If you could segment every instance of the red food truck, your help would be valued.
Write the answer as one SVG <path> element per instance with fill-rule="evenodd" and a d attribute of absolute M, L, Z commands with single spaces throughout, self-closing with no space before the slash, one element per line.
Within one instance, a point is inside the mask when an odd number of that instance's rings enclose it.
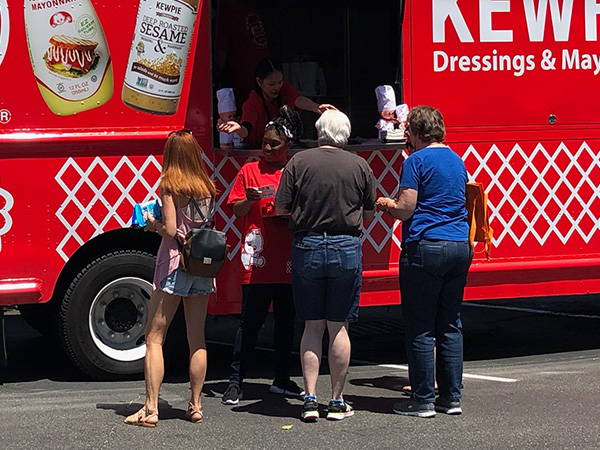
<path fill-rule="evenodd" d="M 145 350 L 143 334 L 158 236 L 129 226 L 133 203 L 155 199 L 161 165 L 162 145 L 169 131 L 189 127 L 204 149 L 204 159 L 220 191 L 216 224 L 227 233 L 232 245 L 209 310 L 214 314 L 239 313 L 239 259 L 245 249 L 233 213 L 224 201 L 240 166 L 260 153 L 254 148 L 219 148 L 215 92 L 219 87 L 234 87 L 238 94 L 253 83 L 253 63 L 266 55 L 282 61 L 286 78 L 315 101 L 334 104 L 349 114 L 354 128 L 348 150 L 359 152 L 375 171 L 379 195 L 394 196 L 405 151 L 402 144 L 379 143 L 374 125 L 378 118 L 374 87 L 389 83 L 403 104 L 433 104 L 443 112 L 447 125 L 447 142 L 464 159 L 471 178 L 486 185 L 494 234 L 492 259 L 475 256 L 466 290 L 466 300 L 600 293 L 600 125 L 598 27 L 600 4 L 597 0 L 411 0 L 370 3 L 349 1 L 143 0 L 128 3 L 96 0 L 0 0 L 0 306 L 18 306 L 24 318 L 42 333 L 57 333 L 72 361 L 87 375 L 101 379 L 140 373 Z M 361 306 L 399 304 L 398 265 L 401 226 L 388 216 L 378 215 L 364 230 L 364 281 Z M 314 113 L 304 113 L 306 146 L 314 140 Z"/>

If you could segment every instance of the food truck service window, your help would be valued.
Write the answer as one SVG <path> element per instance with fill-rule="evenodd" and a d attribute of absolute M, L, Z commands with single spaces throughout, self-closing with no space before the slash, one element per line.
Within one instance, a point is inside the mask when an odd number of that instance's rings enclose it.
<path fill-rule="evenodd" d="M 393 85 L 399 102 L 403 93 L 399 92 L 401 39 L 401 1 L 380 2 L 376 4 L 365 2 L 342 1 L 328 2 L 309 0 L 285 0 L 274 2 L 243 0 L 212 0 L 212 13 L 214 113 L 215 120 L 219 117 L 217 90 L 232 87 L 239 121 L 244 101 L 256 86 L 254 73 L 257 63 L 266 57 L 279 64 L 285 81 L 295 87 L 300 94 L 319 104 L 332 104 L 349 115 L 352 123 L 351 144 L 378 137 L 375 125 L 379 117 L 374 89 L 379 85 Z M 302 140 L 307 146 L 316 140 L 315 122 L 318 114 L 308 111 L 300 111 L 304 126 Z M 214 138 L 215 147 L 219 147 L 221 138 L 215 128 Z M 235 142 L 238 147 L 255 148 L 259 145 Z"/>

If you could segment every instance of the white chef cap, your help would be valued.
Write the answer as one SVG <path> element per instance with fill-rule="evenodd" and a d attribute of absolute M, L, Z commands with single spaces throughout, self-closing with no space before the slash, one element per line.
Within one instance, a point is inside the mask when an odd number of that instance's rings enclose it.
<path fill-rule="evenodd" d="M 390 110 L 395 110 L 396 106 L 396 102 L 395 93 L 392 87 L 388 85 L 381 85 L 376 88 L 375 91 L 377 99 L 378 109 L 379 111 Z"/>
<path fill-rule="evenodd" d="M 219 113 L 235 111 L 237 110 L 234 93 L 232 88 L 224 88 L 216 91 L 218 103 L 218 111 Z"/>
<path fill-rule="evenodd" d="M 409 110 L 408 105 L 404 104 L 403 104 L 396 106 L 396 116 L 397 120 L 402 121 L 400 122 L 406 121 L 408 116 Z"/>

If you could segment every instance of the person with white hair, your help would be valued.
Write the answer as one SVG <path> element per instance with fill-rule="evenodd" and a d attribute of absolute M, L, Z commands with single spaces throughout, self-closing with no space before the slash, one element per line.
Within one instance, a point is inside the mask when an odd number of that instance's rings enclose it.
<path fill-rule="evenodd" d="M 301 344 L 301 356 L 305 393 L 302 417 L 304 421 L 316 421 L 319 417 L 316 387 L 321 359 L 323 334 L 327 327 L 329 335 L 329 365 L 331 377 L 331 400 L 328 406 L 327 419 L 340 420 L 355 414 L 352 407 L 343 400 L 343 390 L 349 364 L 351 347 L 348 331 L 348 323 L 357 319 L 359 294 L 362 282 L 362 255 L 360 234 L 363 220 L 370 220 L 374 217 L 375 201 L 374 174 L 365 159 L 344 149 L 351 132 L 350 121 L 346 115 L 336 110 L 326 110 L 316 123 L 319 147 L 296 153 L 285 167 L 276 196 L 276 208 L 279 214 L 290 214 L 290 228 L 294 235 L 292 250 L 292 283 L 297 316 L 306 322 Z"/>

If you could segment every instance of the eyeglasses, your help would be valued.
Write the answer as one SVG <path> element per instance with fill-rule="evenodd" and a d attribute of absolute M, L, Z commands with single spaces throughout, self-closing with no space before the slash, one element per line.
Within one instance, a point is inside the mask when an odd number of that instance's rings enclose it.
<path fill-rule="evenodd" d="M 179 130 L 175 130 L 169 133 L 169 137 L 175 134 L 188 134 L 193 135 L 193 133 L 191 129 L 185 128 L 183 128 Z"/>

